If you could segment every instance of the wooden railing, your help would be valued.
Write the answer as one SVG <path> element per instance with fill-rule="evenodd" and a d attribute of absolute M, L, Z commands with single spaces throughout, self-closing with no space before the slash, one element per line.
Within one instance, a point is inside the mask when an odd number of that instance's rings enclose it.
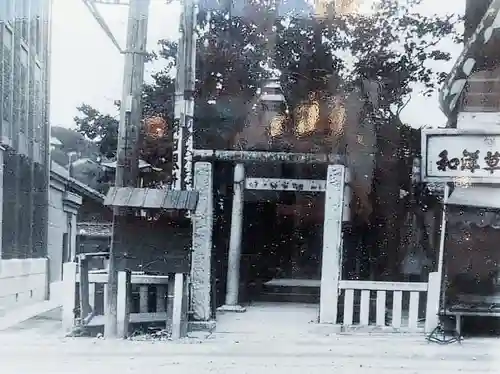
<path fill-rule="evenodd" d="M 341 323 L 344 327 L 363 328 L 374 328 L 384 330 L 390 329 L 396 331 L 421 332 L 431 330 L 436 326 L 439 300 L 439 294 L 433 291 L 440 289 L 436 287 L 437 273 L 430 273 L 429 282 L 386 282 L 364 281 L 348 281 L 344 280 L 339 282 L 340 297 L 343 298 L 343 311 L 340 311 Z"/>
<path fill-rule="evenodd" d="M 187 335 L 187 275 L 180 273 L 165 275 L 148 275 L 141 273 L 126 271 L 120 271 L 118 275 L 117 304 L 117 329 L 119 337 L 126 337 L 129 333 L 129 324 L 156 323 L 165 323 L 165 330 L 170 333 L 173 340 Z M 76 263 L 66 263 L 64 267 L 63 279 L 64 285 L 63 324 L 65 331 L 69 332 L 78 325 L 90 327 L 105 325 L 105 315 L 108 275 L 106 270 L 99 270 L 87 271 Z"/>

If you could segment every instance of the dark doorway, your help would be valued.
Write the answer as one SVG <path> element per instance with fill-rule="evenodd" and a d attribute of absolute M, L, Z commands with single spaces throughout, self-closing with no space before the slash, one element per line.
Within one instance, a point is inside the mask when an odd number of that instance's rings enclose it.
<path fill-rule="evenodd" d="M 242 288 L 240 294 L 243 301 L 311 301 L 316 302 L 319 295 L 319 287 L 323 230 L 322 213 L 319 218 L 301 217 L 295 200 L 280 199 L 280 201 L 262 202 L 246 202 L 244 209 L 244 224 L 241 271 L 241 280 Z M 311 290 L 311 280 L 318 281 Z M 303 284 L 307 284 L 307 290 L 302 289 Z M 319 204 L 323 205 L 321 197 Z M 306 297 L 298 297 L 299 294 Z"/>

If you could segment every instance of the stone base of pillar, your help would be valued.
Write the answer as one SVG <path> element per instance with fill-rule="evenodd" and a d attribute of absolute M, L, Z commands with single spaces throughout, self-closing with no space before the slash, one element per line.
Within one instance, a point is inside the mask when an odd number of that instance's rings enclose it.
<path fill-rule="evenodd" d="M 246 312 L 246 308 L 239 305 L 224 305 L 218 308 L 217 307 L 217 311 L 222 312 L 227 312 L 242 313 Z"/>
<path fill-rule="evenodd" d="M 189 321 L 188 324 L 188 332 L 213 332 L 216 328 L 216 321 L 214 320 L 211 320 L 207 321 Z"/>

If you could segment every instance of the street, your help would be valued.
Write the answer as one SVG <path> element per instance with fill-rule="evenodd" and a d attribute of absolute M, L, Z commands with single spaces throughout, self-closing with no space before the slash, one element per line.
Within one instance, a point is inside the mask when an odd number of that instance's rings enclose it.
<path fill-rule="evenodd" d="M 454 373 L 458 372 L 477 373 L 498 371 L 495 354 L 500 347 L 497 341 L 485 340 L 466 341 L 461 345 L 440 346 L 427 343 L 420 337 L 382 336 L 335 336 L 311 339 L 304 338 L 292 340 L 279 338 L 264 340 L 254 339 L 247 342 L 239 337 L 213 337 L 205 340 L 189 339 L 179 343 L 163 342 L 108 341 L 96 339 L 80 338 L 71 339 L 43 338 L 32 341 L 3 334 L 0 358 L 2 365 L 2 373 L 38 373 L 99 373 L 105 371 L 134 373 L 149 372 L 159 369 L 174 373 L 263 373 L 272 372 L 292 374 L 319 373 L 362 373 L 389 372 L 400 373 Z"/>
<path fill-rule="evenodd" d="M 355 334 L 336 334 L 326 327 L 307 321 L 312 310 L 306 309 L 280 309 L 279 316 L 276 309 L 252 309 L 243 314 L 221 316 L 217 331 L 213 333 L 194 333 L 190 337 L 177 342 L 159 341 L 114 341 L 90 338 L 61 338 L 56 331 L 59 321 L 31 321 L 29 325 L 0 334 L 0 358 L 2 374 L 87 373 L 98 374 L 102 372 L 137 373 L 148 373 L 158 370 L 174 374 L 233 373 L 284 373 L 288 374 L 329 373 L 406 373 L 440 374 L 461 372 L 470 373 L 498 372 L 500 341 L 494 338 L 467 339 L 462 344 L 440 345 L 427 342 L 422 335 L 381 334 L 377 335 Z"/>

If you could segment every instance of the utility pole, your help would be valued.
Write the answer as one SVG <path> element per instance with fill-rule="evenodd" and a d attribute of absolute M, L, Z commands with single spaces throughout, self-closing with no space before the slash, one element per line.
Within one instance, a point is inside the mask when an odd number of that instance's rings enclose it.
<path fill-rule="evenodd" d="M 126 48 L 123 52 L 125 57 L 122 98 L 120 108 L 120 118 L 118 134 L 117 164 L 115 175 L 115 187 L 137 187 L 138 171 L 138 141 L 140 132 L 142 111 L 141 100 L 146 55 L 148 16 L 150 0 L 130 0 L 129 5 Z M 115 207 L 113 213 L 112 241 L 111 241 L 107 288 L 106 292 L 107 300 L 105 307 L 105 338 L 112 338 L 117 337 L 117 284 L 118 270 L 117 265 L 118 253 L 121 248 L 123 233 L 125 229 L 124 225 L 126 221 L 127 209 L 122 209 Z"/>
<path fill-rule="evenodd" d="M 172 173 L 174 189 L 178 190 L 188 190 L 192 189 L 192 169 L 193 147 L 193 128 L 194 106 L 195 76 L 196 52 L 196 36 L 195 29 L 198 10 L 197 0 L 184 0 L 180 26 L 180 38 L 178 46 L 177 63 L 177 73 L 175 85 L 174 134 L 174 146 L 173 159 L 174 163 Z"/>

